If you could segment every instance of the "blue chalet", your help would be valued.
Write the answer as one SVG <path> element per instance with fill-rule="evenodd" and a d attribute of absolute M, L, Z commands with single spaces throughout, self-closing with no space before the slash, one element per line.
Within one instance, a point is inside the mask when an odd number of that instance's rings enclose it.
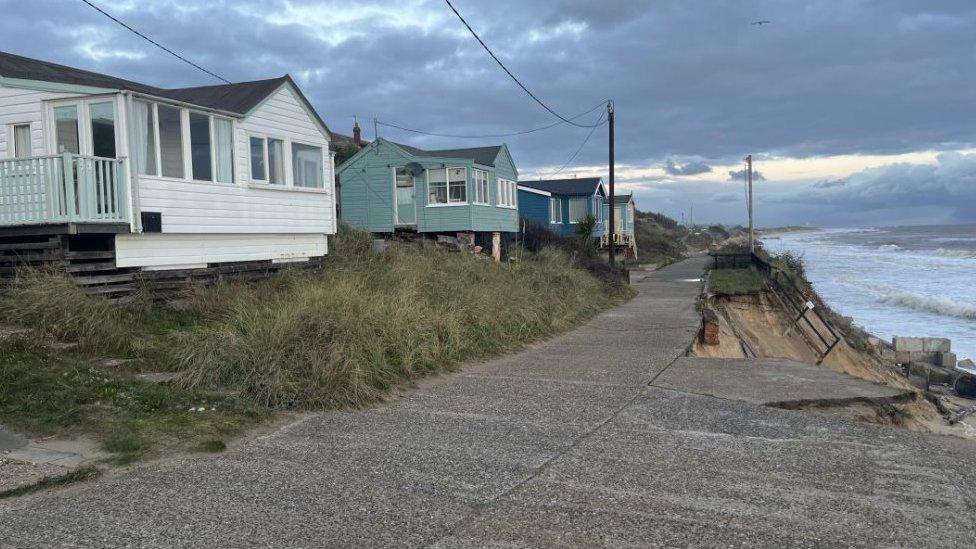
<path fill-rule="evenodd" d="M 546 226 L 555 233 L 562 236 L 575 234 L 579 221 L 587 215 L 592 215 L 597 218 L 597 225 L 593 236 L 603 237 L 606 230 L 606 205 L 607 193 L 601 177 L 595 177 L 550 180 L 522 181 L 518 182 L 518 207 L 520 217 Z"/>

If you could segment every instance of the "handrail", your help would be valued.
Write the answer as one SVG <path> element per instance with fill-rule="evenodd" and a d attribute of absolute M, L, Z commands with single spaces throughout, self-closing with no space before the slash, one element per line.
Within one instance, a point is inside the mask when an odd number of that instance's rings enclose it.
<path fill-rule="evenodd" d="M 62 154 L 0 160 L 0 226 L 43 224 L 74 222 L 91 223 L 125 223 L 129 222 L 128 176 L 125 158 L 112 158 L 64 153 Z"/>

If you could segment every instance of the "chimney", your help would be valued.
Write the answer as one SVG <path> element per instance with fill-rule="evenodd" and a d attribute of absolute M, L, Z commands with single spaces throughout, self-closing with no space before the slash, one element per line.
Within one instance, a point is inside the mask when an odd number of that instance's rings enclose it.
<path fill-rule="evenodd" d="M 355 121 L 353 131 L 353 138 L 354 142 L 357 147 L 362 147 L 361 134 L 361 130 L 357 120 Z"/>

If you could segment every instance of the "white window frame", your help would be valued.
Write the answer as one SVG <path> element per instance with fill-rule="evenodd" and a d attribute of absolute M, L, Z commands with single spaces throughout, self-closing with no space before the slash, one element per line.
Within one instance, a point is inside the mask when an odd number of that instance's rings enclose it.
<path fill-rule="evenodd" d="M 496 178 L 498 190 L 497 203 L 498 207 L 513 209 L 517 209 L 517 185 L 515 181 L 502 178 Z"/>
<path fill-rule="evenodd" d="M 248 180 L 250 185 L 270 189 L 281 189 L 286 188 L 292 190 L 311 191 L 309 192 L 320 191 L 326 187 L 316 188 L 294 187 L 291 172 L 291 140 L 279 135 L 247 132 L 248 154 Z M 282 144 L 282 171 L 284 180 L 280 183 L 270 183 L 270 169 L 268 140 L 279 140 Z M 251 137 L 263 140 L 264 180 L 252 179 L 250 141 Z M 321 145 L 314 145 L 301 142 L 299 143 L 322 148 Z M 323 186 L 326 180 L 323 176 Z"/>
<path fill-rule="evenodd" d="M 12 159 L 18 158 L 16 148 L 16 129 L 19 127 L 28 127 L 28 154 L 25 158 L 29 158 L 33 156 L 33 145 L 32 124 L 29 120 L 22 122 L 17 122 L 9 124 L 7 133 L 8 153 L 8 157 Z"/>
<path fill-rule="evenodd" d="M 429 176 L 431 172 L 436 169 L 425 169 L 425 191 L 427 195 L 426 207 L 448 207 L 465 206 L 469 205 L 468 198 L 468 169 L 464 166 L 445 166 L 435 170 L 443 170 L 445 175 L 445 180 L 448 202 L 442 203 L 430 202 L 430 183 Z M 460 169 L 464 170 L 465 176 L 465 201 L 452 202 L 450 190 L 451 188 L 449 169 Z"/>
<path fill-rule="evenodd" d="M 569 224 L 579 224 L 580 220 L 587 215 L 586 207 L 587 199 L 578 197 L 573 197 L 568 199 L 568 208 Z M 574 203 L 578 204 L 582 203 L 582 206 L 584 211 L 583 215 L 579 216 L 574 220 L 573 217 L 573 211 L 572 213 Z"/>
<path fill-rule="evenodd" d="M 490 176 L 489 171 L 473 168 L 471 177 L 473 189 L 472 198 L 472 204 L 483 205 L 490 205 Z M 483 175 L 483 181 L 479 181 L 479 175 Z"/>
<path fill-rule="evenodd" d="M 555 197 L 550 197 L 550 201 L 549 205 L 550 209 L 550 224 L 563 224 L 562 211 L 562 199 Z M 554 214 L 558 213 L 558 215 Z"/>
<path fill-rule="evenodd" d="M 116 155 L 120 158 L 124 156 L 123 151 L 127 150 L 127 146 L 123 143 L 121 127 L 125 119 L 121 114 L 123 108 L 115 95 L 98 95 L 83 98 L 65 99 L 46 102 L 45 109 L 46 120 L 44 126 L 47 130 L 46 142 L 48 150 L 54 155 L 60 154 L 57 150 L 55 119 L 54 110 L 59 107 L 66 106 L 75 106 L 77 110 L 77 121 L 79 128 L 79 156 L 93 156 L 93 150 L 90 108 L 92 104 L 112 103 L 114 112 L 114 126 L 116 145 Z"/>
<path fill-rule="evenodd" d="M 287 146 L 290 166 L 291 182 L 291 186 L 295 189 L 307 191 L 320 191 L 326 188 L 326 171 L 327 159 L 325 152 L 329 147 L 297 140 L 284 140 Z M 307 187 L 294 185 L 294 169 L 293 146 L 296 144 L 319 149 L 322 160 L 322 171 L 320 174 L 321 187 Z"/>

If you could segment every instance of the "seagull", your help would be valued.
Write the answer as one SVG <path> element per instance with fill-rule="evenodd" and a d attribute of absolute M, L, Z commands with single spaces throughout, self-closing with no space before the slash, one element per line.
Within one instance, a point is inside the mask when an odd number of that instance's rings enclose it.
<path fill-rule="evenodd" d="M 756 21 L 751 23 L 751 25 L 764 25 L 769 24 L 772 22 L 768 20 L 759 20 L 761 21 Z"/>

